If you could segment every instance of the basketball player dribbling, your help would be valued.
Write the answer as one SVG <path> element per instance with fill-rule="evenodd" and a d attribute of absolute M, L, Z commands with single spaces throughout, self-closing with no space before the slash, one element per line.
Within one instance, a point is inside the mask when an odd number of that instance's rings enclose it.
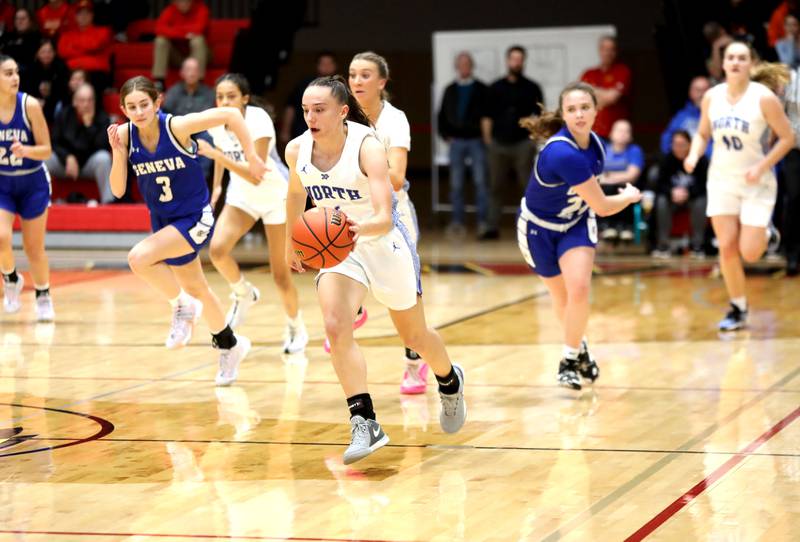
<path fill-rule="evenodd" d="M 120 198 L 126 191 L 129 161 L 136 175 L 139 187 L 150 212 L 153 234 L 136 244 L 127 255 L 131 270 L 167 299 L 173 308 L 172 326 L 166 341 L 167 348 L 178 348 L 187 344 L 191 338 L 194 324 L 205 307 L 204 315 L 212 335 L 212 345 L 220 351 L 217 385 L 229 385 L 236 380 L 240 363 L 250 350 L 250 341 L 244 336 L 236 336 L 226 321 L 220 302 L 207 283 L 197 253 L 207 242 L 212 233 L 214 222 L 207 185 L 196 155 L 196 145 L 190 136 L 219 125 L 227 125 L 241 142 L 251 176 L 261 179 L 267 168 L 256 153 L 240 111 L 234 108 L 216 108 L 183 116 L 168 115 L 160 111 L 161 96 L 151 80 L 138 75 L 124 83 L 120 90 L 121 110 L 130 121 L 121 125 L 113 124 L 107 129 L 113 157 L 110 181 L 113 194 Z"/>
<path fill-rule="evenodd" d="M 597 178 L 603 171 L 605 156 L 603 143 L 591 129 L 597 114 L 597 99 L 591 86 L 584 83 L 571 83 L 560 92 L 557 112 L 543 112 L 541 116 L 520 122 L 531 131 L 533 139 L 545 141 L 536 159 L 520 210 L 517 226 L 519 246 L 525 260 L 538 274 L 550 292 L 556 314 L 564 329 L 563 357 L 559 365 L 558 381 L 561 386 L 581 390 L 581 377 L 593 383 L 599 377 L 599 368 L 589 352 L 585 335 L 590 309 L 589 297 L 597 236 L 595 213 L 601 216 L 613 215 L 641 199 L 640 191 L 628 183 L 617 195 L 605 196 Z"/>
<path fill-rule="evenodd" d="M 289 354 L 301 352 L 308 342 L 308 335 L 299 310 L 298 295 L 285 259 L 285 204 L 287 188 L 287 177 L 281 174 L 270 154 L 274 147 L 275 131 L 272 121 L 264 109 L 250 104 L 249 84 L 242 74 L 228 74 L 219 77 L 216 84 L 216 106 L 221 107 L 235 107 L 243 116 L 257 153 L 267 164 L 268 170 L 262 179 L 250 176 L 241 143 L 226 126 L 217 126 L 209 130 L 215 147 L 202 140 L 198 140 L 198 153 L 215 161 L 211 207 L 215 206 L 222 187 L 222 177 L 225 169 L 229 170 L 230 178 L 224 206 L 216 224 L 209 251 L 213 264 L 231 286 L 233 302 L 225 319 L 232 328 L 236 329 L 243 323 L 248 309 L 259 300 L 260 291 L 245 278 L 231 253 L 235 245 L 253 226 L 258 220 L 262 221 L 268 242 L 270 270 L 287 315 L 287 322 L 284 335 L 283 352 Z"/>
<path fill-rule="evenodd" d="M 387 307 L 395 327 L 404 343 L 418 352 L 428 361 L 438 381 L 441 404 L 440 423 L 444 432 L 453 433 L 462 427 L 466 418 L 463 369 L 451 363 L 439 334 L 427 325 L 422 302 L 418 258 L 415 247 L 395 211 L 385 148 L 368 125 L 368 120 L 342 78 L 335 76 L 318 78 L 309 84 L 303 96 L 302 105 L 308 130 L 286 146 L 286 161 L 290 169 L 289 190 L 287 201 L 287 225 L 293 225 L 303 212 L 306 196 L 310 195 L 317 206 L 342 210 L 348 217 L 356 244 L 354 249 L 344 261 L 332 267 L 321 269 L 317 278 L 317 291 L 327 336 L 331 344 L 331 359 L 346 397 L 351 419 L 351 442 L 344 454 L 344 463 L 349 464 L 365 457 L 390 441 L 377 421 L 371 397 L 368 391 L 365 358 L 353 338 L 352 322 L 369 289 L 377 300 Z M 287 260 L 295 270 L 302 271 L 301 260 L 291 247 L 291 227 L 287 227 Z"/>
<path fill-rule="evenodd" d="M 3 308 L 6 313 L 17 313 L 21 308 L 20 298 L 24 285 L 24 277 L 16 271 L 12 245 L 12 230 L 15 216 L 20 215 L 24 250 L 29 262 L 35 290 L 37 320 L 41 322 L 52 321 L 55 315 L 49 289 L 49 264 L 45 248 L 45 239 L 48 210 L 50 203 L 50 177 L 44 162 L 51 154 L 50 136 L 41 106 L 38 101 L 19 91 L 20 82 L 19 69 L 15 60 L 5 55 L 0 55 L 0 134 L 4 135 L 0 141 L 0 270 L 3 276 Z"/>
<path fill-rule="evenodd" d="M 779 99 L 764 85 L 751 81 L 753 54 L 747 43 L 734 41 L 725 48 L 723 59 L 725 82 L 709 90 L 702 101 L 700 122 L 684 165 L 687 172 L 693 171 L 709 140 L 713 136 L 714 148 L 708 170 L 707 191 L 707 213 L 718 241 L 720 267 L 730 301 L 730 310 L 717 326 L 722 333 L 746 328 L 748 311 L 745 276 L 742 260 L 754 262 L 760 259 L 766 249 L 770 236 L 777 233 L 771 225 L 771 219 L 777 196 L 777 182 L 772 168 L 794 146 L 794 135 Z M 778 139 L 769 151 L 764 151 L 769 128 Z"/>

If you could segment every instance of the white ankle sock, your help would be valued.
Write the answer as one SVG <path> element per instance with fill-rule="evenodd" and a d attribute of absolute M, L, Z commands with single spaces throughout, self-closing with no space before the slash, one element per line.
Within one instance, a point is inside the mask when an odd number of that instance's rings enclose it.
<path fill-rule="evenodd" d="M 294 328 L 298 328 L 304 325 L 302 317 L 302 311 L 298 310 L 297 314 L 293 319 L 287 315 L 287 323 Z"/>
<path fill-rule="evenodd" d="M 730 302 L 737 307 L 740 311 L 744 312 L 747 311 L 747 301 L 746 297 L 742 296 L 742 297 L 731 298 Z"/>
<path fill-rule="evenodd" d="M 231 283 L 230 286 L 233 291 L 236 295 L 241 296 L 245 295 L 248 291 L 250 285 L 245 279 L 244 275 L 242 274 L 239 281 L 235 283 Z"/>
<path fill-rule="evenodd" d="M 574 348 L 568 345 L 564 345 L 562 350 L 564 358 L 572 360 L 577 360 L 579 355 L 580 349 L 578 348 Z"/>

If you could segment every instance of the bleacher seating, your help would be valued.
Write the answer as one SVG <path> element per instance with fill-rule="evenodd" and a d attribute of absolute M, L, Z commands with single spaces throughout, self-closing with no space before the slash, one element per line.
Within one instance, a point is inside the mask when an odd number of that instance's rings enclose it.
<path fill-rule="evenodd" d="M 90 207 L 84 204 L 55 204 L 51 206 L 48 221 L 48 230 L 52 232 L 71 232 L 94 233 L 112 232 L 118 234 L 145 233 L 150 231 L 149 215 L 144 204 L 120 204 Z M 115 121 L 120 118 L 118 89 L 127 79 L 139 75 L 149 76 L 153 58 L 153 41 L 140 41 L 155 34 L 155 19 L 134 21 L 127 30 L 129 42 L 115 44 L 113 48 L 113 87 L 102 96 L 102 107 Z M 235 36 L 239 30 L 249 25 L 249 19 L 217 19 L 211 21 L 208 38 L 211 55 L 205 78 L 206 84 L 212 85 L 217 78 L 227 71 L 231 58 Z M 79 192 L 89 200 L 100 198 L 94 179 L 81 179 L 76 180 L 52 179 L 52 201 L 66 200 L 71 193 Z M 168 87 L 179 81 L 179 70 L 171 67 L 165 82 Z M 141 201 L 136 183 L 132 180 L 132 195 L 135 201 Z M 18 219 L 14 227 L 18 231 L 19 225 Z"/>

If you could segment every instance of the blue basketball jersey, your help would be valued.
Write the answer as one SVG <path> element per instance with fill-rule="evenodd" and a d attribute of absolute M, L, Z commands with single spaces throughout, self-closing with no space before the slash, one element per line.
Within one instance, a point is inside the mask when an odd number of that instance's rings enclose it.
<path fill-rule="evenodd" d="M 23 92 L 17 92 L 14 114 L 9 123 L 0 122 L 0 175 L 18 176 L 30 174 L 42 168 L 42 161 L 16 157 L 11 153 L 11 146 L 16 139 L 24 145 L 36 145 L 26 110 L 26 103 L 28 99 L 33 99 Z"/>
<path fill-rule="evenodd" d="M 528 209 L 538 217 L 557 224 L 566 224 L 575 220 L 588 210 L 588 206 L 574 191 L 572 187 L 583 183 L 593 176 L 599 176 L 603 170 L 605 157 L 602 141 L 593 131 L 590 135 L 590 143 L 587 149 L 580 148 L 566 127 L 564 127 L 547 141 L 537 156 L 525 194 L 525 202 Z"/>
<path fill-rule="evenodd" d="M 209 194 L 203 170 L 198 162 L 196 153 L 197 145 L 193 140 L 190 150 L 185 149 L 172 133 L 170 126 L 172 116 L 158 111 L 159 137 L 155 152 L 151 153 L 142 144 L 136 127 L 129 122 L 129 159 L 138 182 L 139 189 L 151 213 L 164 217 L 182 217 L 201 211 L 209 202 Z"/>

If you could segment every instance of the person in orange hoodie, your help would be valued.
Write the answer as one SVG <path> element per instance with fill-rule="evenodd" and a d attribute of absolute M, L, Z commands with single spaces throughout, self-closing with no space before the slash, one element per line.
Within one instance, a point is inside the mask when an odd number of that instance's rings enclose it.
<path fill-rule="evenodd" d="M 36 12 L 36 16 L 39 26 L 40 31 L 44 37 L 53 38 L 68 27 L 71 23 L 73 14 L 72 7 L 66 0 L 50 0 Z"/>
<path fill-rule="evenodd" d="M 58 42 L 58 53 L 65 61 L 71 70 L 81 69 L 88 72 L 94 87 L 99 93 L 109 86 L 110 80 L 110 59 L 112 40 L 111 30 L 107 27 L 94 26 L 93 21 L 93 5 L 91 0 L 81 0 L 75 4 L 74 27 L 64 32 Z"/>
<path fill-rule="evenodd" d="M 152 77 L 163 84 L 170 63 L 178 66 L 187 55 L 197 59 L 199 64 L 201 79 L 204 77 L 209 53 L 205 37 L 209 24 L 210 15 L 208 8 L 202 0 L 174 0 L 165 8 L 156 21 Z"/>

